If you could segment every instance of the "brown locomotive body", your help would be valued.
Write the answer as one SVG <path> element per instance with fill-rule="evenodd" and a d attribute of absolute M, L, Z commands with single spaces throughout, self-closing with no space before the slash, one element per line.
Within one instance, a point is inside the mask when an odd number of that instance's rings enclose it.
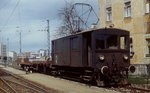
<path fill-rule="evenodd" d="M 129 32 L 124 30 L 112 28 L 102 28 L 104 29 L 99 29 L 88 31 L 77 33 L 77 34 L 65 37 L 55 40 L 52 41 L 52 63 L 53 71 L 60 74 L 61 75 L 67 75 L 82 79 L 86 81 L 94 81 L 96 82 L 98 86 L 102 86 L 114 84 L 118 84 L 123 83 L 123 84 L 127 83 L 128 73 L 129 71 L 134 72 L 135 68 L 133 68 L 135 67 L 130 65 L 130 51 Z"/>

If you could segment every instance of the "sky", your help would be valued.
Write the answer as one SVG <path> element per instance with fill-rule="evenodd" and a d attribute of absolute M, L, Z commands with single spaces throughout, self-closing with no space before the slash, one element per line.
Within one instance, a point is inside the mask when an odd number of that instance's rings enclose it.
<path fill-rule="evenodd" d="M 52 40 L 57 37 L 56 31 L 61 24 L 62 26 L 62 18 L 61 20 L 58 14 L 60 9 L 61 9 L 67 5 L 65 4 L 76 3 L 87 3 L 92 5 L 98 15 L 98 0 L 0 0 L 0 43 L 5 44 L 8 46 L 8 51 L 14 51 L 19 52 L 19 47 L 20 47 L 19 43 L 20 39 L 19 34 L 21 31 L 22 52 L 35 52 L 39 50 L 40 49 L 47 49 L 47 33 L 45 30 L 47 26 L 47 21 L 45 20 L 50 20 L 50 39 Z"/>

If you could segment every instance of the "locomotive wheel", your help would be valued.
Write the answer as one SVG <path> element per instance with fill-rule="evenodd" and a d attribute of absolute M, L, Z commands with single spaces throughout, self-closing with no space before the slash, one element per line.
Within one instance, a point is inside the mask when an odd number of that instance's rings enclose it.
<path fill-rule="evenodd" d="M 100 74 L 97 74 L 95 77 L 95 79 L 96 85 L 100 87 L 105 86 L 104 81 L 101 81 L 100 76 Z"/>
<path fill-rule="evenodd" d="M 129 83 L 127 79 L 122 79 L 121 82 L 122 85 L 128 85 Z"/>
<path fill-rule="evenodd" d="M 96 85 L 100 87 L 104 86 L 104 82 L 97 79 L 96 81 Z"/>

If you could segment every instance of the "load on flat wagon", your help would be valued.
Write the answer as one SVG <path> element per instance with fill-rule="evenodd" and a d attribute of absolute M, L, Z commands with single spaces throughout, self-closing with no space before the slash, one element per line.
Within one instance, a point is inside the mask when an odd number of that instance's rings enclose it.
<path fill-rule="evenodd" d="M 130 64 L 130 43 L 129 32 L 125 30 L 113 28 L 105 28 L 101 29 L 98 29 L 87 31 L 82 32 L 72 35 L 58 39 L 52 41 L 52 71 L 53 71 L 61 75 L 65 75 L 74 76 L 77 78 L 82 78 L 83 80 L 90 81 L 94 81 L 96 82 L 98 86 L 102 86 L 114 84 L 118 84 L 122 83 L 123 84 L 128 84 L 127 80 L 129 71 L 134 72 L 135 71 L 135 67 L 131 65 Z"/>
<path fill-rule="evenodd" d="M 48 73 L 46 72 L 50 71 L 50 67 L 52 63 L 49 59 L 43 60 L 35 60 L 35 57 L 34 59 L 32 58 L 18 58 L 16 61 L 19 66 L 24 70 L 28 71 L 28 72 L 32 71 L 31 72 L 35 71 L 37 72 Z"/>

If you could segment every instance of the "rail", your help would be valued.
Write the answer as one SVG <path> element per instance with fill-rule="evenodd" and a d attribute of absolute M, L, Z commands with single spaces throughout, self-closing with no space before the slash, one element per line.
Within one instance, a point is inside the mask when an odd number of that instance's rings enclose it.
<path fill-rule="evenodd" d="M 0 86 L 2 87 L 1 90 L 2 91 L 5 93 L 19 93 L 15 91 L 14 88 L 11 87 L 4 79 L 0 78 Z"/>
<path fill-rule="evenodd" d="M 2 69 L 0 69 L 0 75 L 2 79 L 3 77 L 3 81 L 7 82 L 8 83 L 14 88 L 16 89 L 14 90 L 20 91 L 17 93 L 20 93 L 21 90 L 17 90 L 22 88 L 20 87 L 28 88 L 25 90 L 29 91 L 30 90 L 34 92 L 32 93 L 51 93 L 50 89 L 45 88 L 45 87 L 38 84 L 35 84 L 30 81 L 27 80 L 21 77 L 11 73 Z M 9 93 L 11 93 L 10 91 Z M 24 93 L 23 91 L 22 93 Z M 27 93 L 26 91 L 25 93 Z"/>
<path fill-rule="evenodd" d="M 27 83 L 28 86 L 30 86 L 34 87 L 34 89 L 40 90 L 44 92 L 44 93 L 48 93 L 50 92 L 36 84 L 33 83 L 20 77 L 15 75 L 16 74 L 11 74 L 10 72 L 11 75 L 17 79 L 18 79 L 26 83 Z"/>
<path fill-rule="evenodd" d="M 122 93 L 150 93 L 150 90 L 142 88 L 134 87 L 130 85 L 131 86 L 126 86 L 120 87 L 122 86 L 118 87 L 115 88 L 113 87 L 109 89 L 113 90 L 118 91 Z"/>
<path fill-rule="evenodd" d="M 9 93 L 7 91 L 2 88 L 0 88 L 0 93 Z"/>
<path fill-rule="evenodd" d="M 40 91 L 28 86 L 24 84 L 18 83 L 10 80 L 6 80 L 6 83 L 7 81 L 10 85 L 16 87 L 17 88 L 19 88 L 15 86 L 19 86 L 20 88 L 21 90 L 21 88 L 25 90 L 26 87 L 26 91 L 27 89 L 30 93 L 32 91 L 34 93 L 44 93 Z M 19 91 L 19 92 L 23 92 L 21 91 L 23 90 Z"/>
<path fill-rule="evenodd" d="M 125 88 L 130 89 L 132 89 L 130 90 L 134 92 L 132 93 L 150 93 L 150 90 L 142 88 L 132 87 L 133 86 L 129 86 Z"/>

